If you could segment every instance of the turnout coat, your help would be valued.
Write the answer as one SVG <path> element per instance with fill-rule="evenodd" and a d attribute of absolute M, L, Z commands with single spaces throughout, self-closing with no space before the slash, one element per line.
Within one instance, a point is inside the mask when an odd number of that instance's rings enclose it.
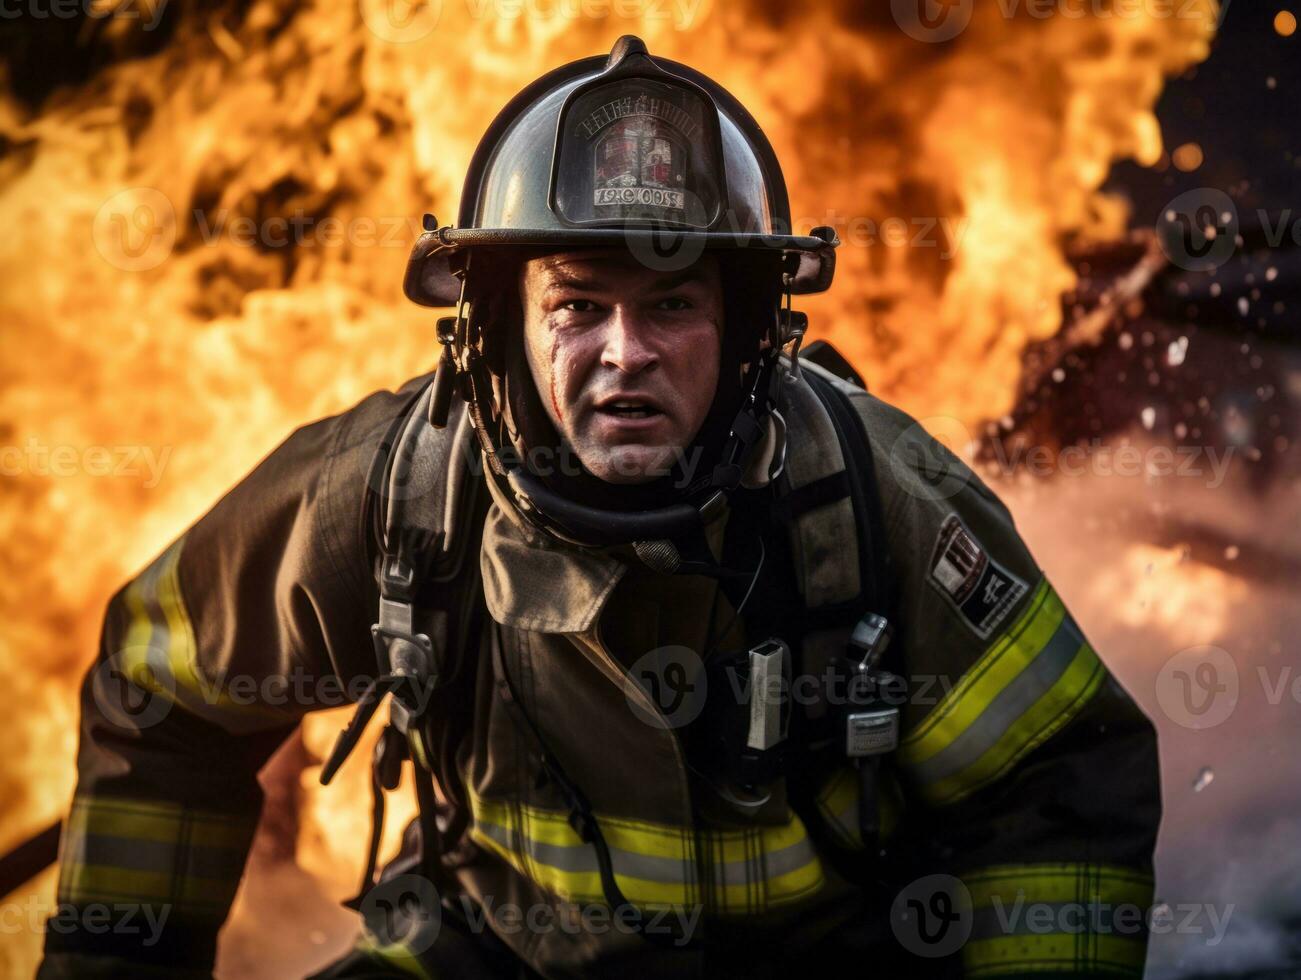
<path fill-rule="evenodd" d="M 448 744 L 415 748 L 439 757 L 440 794 L 458 832 L 432 870 L 416 840 L 383 876 L 431 882 L 443 905 L 398 938 L 367 929 L 353 954 L 321 975 L 772 976 L 841 963 L 846 952 L 927 974 L 979 977 L 1142 975 L 1160 803 L 1154 728 L 1107 670 L 1031 556 L 998 497 L 902 412 L 838 380 L 869 436 L 874 465 L 841 456 L 824 409 L 803 380 L 786 376 L 781 407 L 789 432 L 783 487 L 788 494 L 851 469 L 874 473 L 897 598 L 894 670 L 909 681 L 898 747 L 881 772 L 884 861 L 862 851 L 855 770 L 843 759 L 800 774 L 810 796 L 802 808 L 782 780 L 764 805 L 744 816 L 723 803 L 690 757 L 681 731 L 630 674 L 652 652 L 678 648 L 707 659 L 723 640 L 740 645 L 756 616 L 781 629 L 781 608 L 760 602 L 738 616 L 716 579 L 653 572 L 625 550 L 566 547 L 538 534 L 499 498 L 485 508 L 477 569 L 483 592 Z M 298 430 L 114 597 L 105 615 L 100 652 L 83 685 L 78 786 L 61 846 L 58 894 L 64 926 L 48 928 L 42 977 L 207 975 L 262 805 L 256 772 L 326 689 L 356 694 L 377 669 L 370 631 L 379 598 L 364 493 L 376 445 L 425 377 Z M 807 493 L 802 511 L 786 509 L 769 563 L 811 607 L 858 592 L 853 513 L 846 496 Z M 593 848 L 582 839 L 507 698 L 516 697 L 570 777 L 584 792 L 609 844 L 619 889 L 633 905 L 663 919 L 667 938 L 651 942 L 608 913 Z M 78 909 L 127 902 L 167 911 L 158 937 L 79 926 Z M 801 670 L 813 675 L 848 634 L 836 628 L 803 636 Z M 727 514 L 710 527 L 711 543 L 727 552 Z"/>

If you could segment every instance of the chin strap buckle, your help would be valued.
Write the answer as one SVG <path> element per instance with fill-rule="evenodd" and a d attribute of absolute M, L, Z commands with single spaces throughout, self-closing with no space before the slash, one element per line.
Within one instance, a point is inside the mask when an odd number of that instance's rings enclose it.
<path fill-rule="evenodd" d="M 438 430 L 446 426 L 449 414 L 451 399 L 460 370 L 458 354 L 463 351 L 468 340 L 468 327 L 465 309 L 465 296 L 469 270 L 469 256 L 467 256 L 465 267 L 461 274 L 459 291 L 455 316 L 441 317 L 437 321 L 437 338 L 443 349 L 436 370 L 427 418 L 430 425 Z"/>
<path fill-rule="evenodd" d="M 790 287 L 791 278 L 788 274 L 784 279 L 786 286 L 783 303 L 778 312 L 778 330 L 779 346 L 791 345 L 789 353 L 791 364 L 791 375 L 797 380 L 800 376 L 799 351 L 808 328 L 808 314 L 792 309 L 792 293 Z"/>
<path fill-rule="evenodd" d="M 710 482 L 712 488 L 733 491 L 741 482 L 750 452 L 767 431 L 764 421 L 773 406 L 780 377 L 774 370 L 778 355 L 773 349 L 760 352 L 757 362 L 750 367 L 747 378 L 750 382 L 722 449 L 719 462 L 714 468 Z"/>
<path fill-rule="evenodd" d="M 457 370 L 457 366 L 453 348 L 457 323 L 459 316 L 440 317 L 437 322 L 437 334 L 442 350 L 437 366 L 429 405 L 427 418 L 430 425 L 438 429 L 444 428 L 447 423 Z"/>

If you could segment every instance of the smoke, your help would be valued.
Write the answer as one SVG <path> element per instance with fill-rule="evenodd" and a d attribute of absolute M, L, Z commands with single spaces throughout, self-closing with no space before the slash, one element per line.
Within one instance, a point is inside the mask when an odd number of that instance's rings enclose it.
<path fill-rule="evenodd" d="M 114 17 L 100 4 L 70 20 L 27 21 L 0 78 L 0 320 L 7 357 L 0 366 L 0 447 L 19 469 L 0 480 L 0 535 L 6 543 L 0 586 L 0 671 L 10 682 L 10 752 L 0 764 L 0 847 L 58 818 L 72 793 L 76 680 L 94 653 L 100 615 L 113 589 L 147 562 L 294 427 L 429 368 L 435 354 L 431 317 L 401 300 L 399 277 L 422 210 L 451 218 L 472 148 L 497 109 L 526 82 L 568 59 L 606 52 L 619 33 L 640 32 L 652 51 L 705 68 L 754 111 L 785 165 L 798 230 L 831 223 L 844 240 L 836 289 L 807 303 L 814 333 L 834 340 L 881 393 L 918 415 L 947 414 L 974 424 L 1011 406 L 1024 345 L 1059 329 L 1059 294 L 1073 283 L 1064 242 L 1119 232 L 1124 215 L 1097 190 L 1114 159 L 1154 160 L 1161 147 L 1152 108 L 1165 78 L 1204 58 L 1214 29 L 1214 3 L 1175 4 L 1190 16 L 1033 16 L 1028 8 L 983 3 L 952 38 L 914 37 L 882 5 L 844 2 L 797 12 L 785 5 L 633 3 L 606 6 L 488 2 L 305 4 L 260 0 L 240 4 L 146 4 L 148 17 Z M 355 843 L 363 792 L 331 798 L 303 788 L 296 859 L 325 891 L 344 893 L 361 869 L 336 858 Z M 165 463 L 156 474 L 100 473 L 92 447 L 125 448 Z M 250 885 L 227 943 L 249 942 L 275 902 Z M 39 934 L 0 951 L 0 967 L 24 974 L 36 962 Z M 309 744 L 338 721 L 310 722 Z M 33 887 L 52 897 L 49 874 Z"/>
<path fill-rule="evenodd" d="M 1148 969 L 1154 977 L 1234 976 L 1301 963 L 1296 937 L 1301 914 L 1301 873 L 1278 857 L 1301 849 L 1301 826 L 1293 816 L 1301 804 L 1301 787 L 1290 777 L 1290 746 L 1301 734 L 1296 636 L 1301 635 L 1301 611 L 1295 601 L 1295 576 L 1301 552 L 1297 497 L 1301 474 L 1294 454 L 1291 467 L 1261 495 L 1240 465 L 1220 484 L 1210 474 L 1161 477 L 1096 472 L 1037 481 L 1004 481 L 995 485 L 1015 514 L 1018 527 L 1102 658 L 1157 726 L 1161 750 L 1164 814 L 1157 856 L 1157 901 L 1171 907 L 1173 926 L 1152 938 Z M 1215 648 L 1228 658 L 1215 677 L 1226 686 L 1203 717 L 1185 712 L 1182 689 L 1171 686 L 1173 661 L 1180 655 L 1215 664 Z M 1213 908 L 1228 923 L 1221 940 L 1214 943 L 1204 915 L 1177 929 L 1192 906 Z"/>

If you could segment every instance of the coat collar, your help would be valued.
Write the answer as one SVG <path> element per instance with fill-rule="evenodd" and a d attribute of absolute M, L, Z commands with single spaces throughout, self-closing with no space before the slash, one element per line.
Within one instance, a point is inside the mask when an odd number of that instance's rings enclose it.
<path fill-rule="evenodd" d="M 585 632 L 594 625 L 615 586 L 627 570 L 627 564 L 604 551 L 564 546 L 528 525 L 491 480 L 487 481 L 494 502 L 487 515 L 481 552 L 481 567 L 486 605 L 494 620 L 506 626 L 533 631 L 568 634 Z"/>
<path fill-rule="evenodd" d="M 486 605 L 494 620 L 502 625 L 532 631 L 566 634 L 585 633 L 595 625 L 616 585 L 628 570 L 628 564 L 611 550 L 589 549 L 563 545 L 528 524 L 490 478 L 487 482 L 493 502 L 486 519 L 481 554 L 481 567 Z M 754 454 L 746 476 L 746 486 L 763 486 L 775 453 L 781 451 L 782 436 L 770 420 L 763 439 Z M 710 544 L 716 551 L 721 546 L 722 520 L 709 533 Z"/>

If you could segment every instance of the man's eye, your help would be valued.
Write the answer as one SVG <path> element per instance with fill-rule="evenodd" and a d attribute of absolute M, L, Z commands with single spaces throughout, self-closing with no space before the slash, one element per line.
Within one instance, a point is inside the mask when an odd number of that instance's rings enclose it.
<path fill-rule="evenodd" d="M 661 309 L 675 311 L 690 309 L 692 305 L 690 301 L 683 297 L 670 297 L 661 301 L 657 306 Z"/>
<path fill-rule="evenodd" d="M 575 299 L 564 302 L 560 307 L 563 309 L 581 313 L 594 311 L 596 307 L 595 303 L 587 299 Z"/>

